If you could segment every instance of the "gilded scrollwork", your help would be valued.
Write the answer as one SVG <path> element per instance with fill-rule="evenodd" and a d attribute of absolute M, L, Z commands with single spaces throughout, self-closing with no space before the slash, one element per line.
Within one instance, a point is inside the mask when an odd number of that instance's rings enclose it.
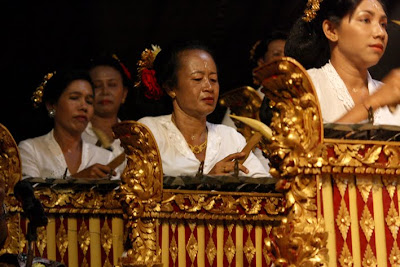
<path fill-rule="evenodd" d="M 289 221 L 291 220 L 284 220 L 280 226 L 273 228 L 271 237 L 264 240 L 268 252 L 275 266 L 327 266 L 328 250 L 326 244 L 328 235 L 324 228 L 324 222 L 315 218 L 308 218 L 304 224 L 294 224 Z"/>
<path fill-rule="evenodd" d="M 282 216 L 286 214 L 285 204 L 286 202 L 282 194 L 259 194 L 259 196 L 240 194 L 235 195 L 219 193 L 214 194 L 210 192 L 205 193 L 195 192 L 188 192 L 181 190 L 165 190 L 163 194 L 163 201 L 161 207 L 161 217 L 166 218 L 170 217 L 177 218 L 184 217 L 194 219 L 227 219 L 240 218 L 250 220 L 261 220 L 265 219 L 274 220 L 280 220 L 280 217 L 275 217 L 278 215 Z M 182 213 L 176 213 L 175 210 L 180 210 Z"/>
<path fill-rule="evenodd" d="M 325 144 L 324 156 L 330 164 L 322 172 L 330 172 L 337 173 L 342 172 L 360 174 L 382 174 L 391 175 L 400 174 L 398 167 L 400 163 L 400 150 L 398 146 L 389 144 L 386 142 L 382 142 L 375 144 L 367 144 L 363 141 L 355 141 L 350 144 L 346 142 L 341 143 L 341 140 L 328 140 Z"/>
<path fill-rule="evenodd" d="M 0 254 L 8 253 L 13 254 L 17 254 L 21 252 L 27 243 L 25 236 L 22 232 L 21 227 L 20 229 L 21 215 L 17 213 L 12 212 L 8 217 L 7 222 L 8 232 L 8 236 L 4 244 L 3 248 L 0 252 Z"/>
<path fill-rule="evenodd" d="M 35 190 L 35 194 L 41 201 L 46 212 L 51 213 L 60 213 L 61 211 L 71 213 L 107 214 L 122 214 L 121 204 L 117 199 L 117 192 L 113 190 L 103 193 L 97 191 L 93 189 L 86 191 L 60 190 L 56 190 L 46 187 L 48 188 L 42 188 Z"/>
<path fill-rule="evenodd" d="M 319 266 L 328 264 L 327 239 L 323 219 L 318 217 L 317 195 L 318 181 L 322 168 L 328 164 L 325 155 L 327 154 L 323 143 L 323 127 L 319 104 L 315 91 L 306 71 L 299 63 L 290 58 L 284 58 L 255 69 L 253 73 L 255 77 L 263 87 L 263 91 L 271 101 L 269 105 L 275 109 L 271 125 L 273 132 L 271 143 L 262 148 L 264 152 L 269 152 L 269 156 L 272 166 L 270 172 L 274 177 L 281 178 L 276 185 L 276 189 L 284 193 L 286 200 L 286 208 L 290 213 L 280 226 L 273 228 L 272 238 L 265 238 L 267 250 L 276 266 Z"/>
<path fill-rule="evenodd" d="M 124 121 L 114 126 L 113 129 L 115 137 L 121 139 L 121 144 L 125 151 L 127 158 L 127 167 L 121 177 L 122 182 L 121 187 L 121 195 L 124 195 L 123 200 L 123 204 L 127 209 L 127 216 L 132 217 L 138 217 L 142 213 L 146 211 L 159 211 L 160 208 L 158 203 L 161 199 L 161 195 L 163 178 L 163 174 L 161 160 L 157 144 L 150 130 L 144 125 L 135 121 Z"/>
<path fill-rule="evenodd" d="M 22 178 L 21 165 L 19 155 L 19 151 L 16 143 L 12 136 L 5 126 L 0 123 L 0 185 L 4 190 L 6 194 L 5 196 L 4 203 L 7 203 L 7 209 L 10 215 L 7 223 L 8 227 L 8 236 L 5 242 L 4 247 L 0 252 L 1 253 L 19 253 L 21 249 L 25 244 L 25 240 L 20 230 L 18 223 L 20 214 L 15 213 L 22 210 L 20 204 L 13 195 L 14 186 Z"/>
<path fill-rule="evenodd" d="M 121 204 L 124 211 L 124 215 L 128 220 L 126 227 L 132 246 L 127 252 L 127 256 L 120 259 L 124 266 L 139 265 L 156 265 L 161 263 L 161 251 L 158 245 L 157 228 L 158 221 L 153 218 L 145 218 L 144 214 L 149 212 L 156 214 L 160 211 L 160 205 L 162 193 L 163 174 L 160 154 L 158 148 L 157 144 L 150 130 L 143 124 L 133 121 L 126 121 L 118 124 L 113 127 L 115 138 L 119 138 L 126 154 L 127 160 L 127 167 L 121 176 L 120 197 Z"/>
<path fill-rule="evenodd" d="M 314 89 L 304 68 L 294 60 L 289 58 L 283 58 L 281 60 L 265 65 L 254 70 L 254 77 L 264 86 L 263 91 L 271 101 L 270 104 L 275 110 L 271 125 L 274 135 L 271 143 L 262 148 L 264 152 L 269 153 L 272 166 L 270 173 L 276 177 L 295 175 L 302 172 L 304 168 L 320 167 L 325 163 L 322 157 L 322 142 L 323 134 L 322 121 L 319 106 Z"/>
<path fill-rule="evenodd" d="M 8 196 L 12 193 L 15 185 L 22 177 L 21 169 L 21 165 L 19 157 L 19 153 L 18 148 L 15 141 L 9 131 L 0 123 L 0 182 L 4 185 L 5 191 Z"/>

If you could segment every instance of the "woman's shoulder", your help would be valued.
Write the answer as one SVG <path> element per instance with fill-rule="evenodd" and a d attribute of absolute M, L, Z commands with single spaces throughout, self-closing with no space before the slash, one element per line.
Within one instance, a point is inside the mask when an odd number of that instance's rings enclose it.
<path fill-rule="evenodd" d="M 34 146 L 36 145 L 48 143 L 48 141 L 51 137 L 52 131 L 44 135 L 36 137 L 30 138 L 20 141 L 18 145 L 19 147 L 24 146 Z"/>
<path fill-rule="evenodd" d="M 143 117 L 137 121 L 143 124 L 157 124 L 169 121 L 171 120 L 171 115 L 164 115 L 160 116 L 152 117 L 151 116 Z"/>

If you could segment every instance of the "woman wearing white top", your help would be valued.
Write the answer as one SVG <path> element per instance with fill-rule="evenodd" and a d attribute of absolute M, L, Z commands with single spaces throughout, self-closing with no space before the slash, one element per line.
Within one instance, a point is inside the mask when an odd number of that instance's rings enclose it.
<path fill-rule="evenodd" d="M 157 55 L 152 69 L 146 69 L 141 76 L 147 78 L 141 82 L 147 86 L 151 86 L 150 91 L 159 90 L 163 88 L 172 99 L 173 111 L 171 115 L 156 117 L 146 117 L 138 120 L 149 127 L 155 137 L 161 153 L 164 174 L 173 176 L 184 175 L 195 175 L 199 168 L 201 162 L 204 162 L 203 173 L 213 175 L 226 175 L 234 171 L 235 159 L 241 159 L 245 154 L 240 152 L 246 144 L 244 137 L 231 127 L 212 124 L 206 121 L 208 115 L 215 110 L 219 94 L 219 88 L 217 68 L 212 56 L 208 50 L 200 45 L 192 43 L 182 43 L 163 50 Z M 244 163 L 238 165 L 242 175 L 253 176 L 268 176 L 267 172 L 252 152 Z"/>
<path fill-rule="evenodd" d="M 391 124 L 400 125 L 400 111 L 397 105 L 400 101 L 400 70 L 395 68 L 384 80 L 384 84 L 372 79 L 367 69 L 378 63 L 385 51 L 388 40 L 388 35 L 386 29 L 388 19 L 382 2 L 378 0 L 325 0 L 320 2 L 320 9 L 315 9 L 316 5 L 308 9 L 304 16 L 297 21 L 290 32 L 285 48 L 285 54 L 296 59 L 306 68 L 310 68 L 309 73 L 316 88 L 322 112 L 323 122 L 356 123 L 364 121 L 369 117 L 374 119 L 374 124 Z"/>
<path fill-rule="evenodd" d="M 116 172 L 106 165 L 112 160 L 112 153 L 96 146 L 83 141 L 81 137 L 82 133 L 93 115 L 93 100 L 94 96 L 90 78 L 86 72 L 78 71 L 58 71 L 56 74 L 49 73 L 42 84 L 36 91 L 33 98 L 36 106 L 41 105 L 42 101 L 41 95 L 43 94 L 43 99 L 50 117 L 54 118 L 54 127 L 51 132 L 43 136 L 25 140 L 20 142 L 19 147 L 22 165 L 22 171 L 24 175 L 34 177 L 44 177 L 61 178 L 67 176 L 86 178 L 95 178 L 106 177 Z"/>
<path fill-rule="evenodd" d="M 95 94 L 94 105 L 94 115 L 83 133 L 82 138 L 88 142 L 100 146 L 104 145 L 99 139 L 97 134 L 95 132 L 96 128 L 104 134 L 104 138 L 110 143 L 108 149 L 112 151 L 115 157 L 124 152 L 123 148 L 120 145 L 120 140 L 113 138 L 112 126 L 119 122 L 118 114 L 127 97 L 128 89 L 131 85 L 130 74 L 126 67 L 122 64 L 116 55 L 110 56 L 99 56 L 92 60 L 89 70 L 89 74 L 93 82 Z"/>

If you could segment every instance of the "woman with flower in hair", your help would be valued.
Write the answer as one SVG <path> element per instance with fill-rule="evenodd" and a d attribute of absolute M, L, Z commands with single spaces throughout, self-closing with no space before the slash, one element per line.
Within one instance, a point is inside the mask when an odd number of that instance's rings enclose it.
<path fill-rule="evenodd" d="M 93 108 L 94 94 L 90 78 L 87 72 L 74 70 L 70 71 L 61 70 L 54 73 L 50 73 L 46 75 L 43 83 L 36 89 L 33 99 L 35 106 L 40 106 L 44 103 L 50 117 L 54 119 L 54 127 L 47 135 L 25 140 L 20 142 L 19 147 L 22 166 L 22 172 L 25 176 L 36 177 L 41 177 L 62 178 L 69 176 L 83 178 L 96 178 L 107 177 L 111 175 L 116 175 L 116 172 L 106 165 L 113 159 L 112 153 L 82 140 L 82 134 L 93 115 Z"/>
<path fill-rule="evenodd" d="M 131 86 L 131 78 L 130 73 L 123 63 L 119 59 L 114 53 L 112 56 L 100 56 L 91 61 L 89 73 L 94 85 L 95 96 L 93 104 L 94 108 L 94 115 L 83 133 L 82 138 L 87 142 L 101 146 L 112 151 L 114 156 L 117 156 L 124 152 L 122 147 L 120 145 L 120 140 L 113 138 L 112 126 L 120 121 L 118 115 L 122 105 L 125 103 L 127 96 L 128 90 Z"/>
<path fill-rule="evenodd" d="M 194 175 L 199 171 L 199 166 L 203 166 L 203 173 L 211 175 L 226 175 L 234 171 L 235 160 L 243 158 L 245 154 L 241 152 L 246 143 L 244 137 L 235 130 L 227 126 L 214 124 L 207 122 L 207 115 L 213 112 L 216 106 L 219 94 L 218 71 L 210 51 L 203 46 L 195 43 L 181 43 L 162 50 L 157 54 L 153 63 L 147 64 L 142 55 L 142 59 L 139 63 L 139 74 L 142 79 L 142 86 L 150 87 L 148 93 L 158 97 L 165 91 L 172 100 L 173 109 L 172 114 L 163 116 L 142 118 L 138 121 L 149 127 L 157 142 L 161 155 L 164 174 L 168 176 Z M 253 176 L 255 177 L 269 175 L 258 159 L 251 153 L 243 164 L 238 165 L 241 175 Z M 150 53 L 149 49 L 144 51 L 145 58 L 154 58 L 154 53 Z"/>
<path fill-rule="evenodd" d="M 388 40 L 388 35 L 386 29 L 388 21 L 383 2 L 378 0 L 309 0 L 308 7 L 303 17 L 298 19 L 292 29 L 285 46 L 285 54 L 298 60 L 308 71 L 317 92 L 324 122 L 353 123 L 358 123 L 368 119 L 376 124 L 390 124 L 400 125 L 400 110 L 398 106 L 400 99 L 400 69 L 395 69 L 383 80 L 384 84 L 371 78 L 368 69 L 378 63 L 385 51 Z"/>

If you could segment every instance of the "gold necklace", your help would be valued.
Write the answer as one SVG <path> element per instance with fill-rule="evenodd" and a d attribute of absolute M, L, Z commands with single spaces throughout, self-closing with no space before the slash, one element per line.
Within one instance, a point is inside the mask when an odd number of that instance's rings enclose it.
<path fill-rule="evenodd" d="M 207 137 L 206 139 L 202 144 L 198 145 L 192 145 L 188 143 L 188 145 L 191 150 L 194 154 L 198 154 L 202 152 L 207 146 Z"/>
<path fill-rule="evenodd" d="M 198 145 L 192 145 L 187 142 L 188 145 L 191 150 L 194 154 L 198 154 L 204 151 L 205 148 L 206 150 L 207 144 L 208 139 L 206 135 L 206 138 L 204 142 L 202 144 Z M 176 124 L 174 113 L 172 113 L 171 118 L 171 120 L 175 126 L 179 129 Z M 191 140 L 194 140 L 195 138 L 195 136 L 193 134 L 191 137 Z M 206 128 L 206 134 L 208 131 L 207 126 Z"/>

